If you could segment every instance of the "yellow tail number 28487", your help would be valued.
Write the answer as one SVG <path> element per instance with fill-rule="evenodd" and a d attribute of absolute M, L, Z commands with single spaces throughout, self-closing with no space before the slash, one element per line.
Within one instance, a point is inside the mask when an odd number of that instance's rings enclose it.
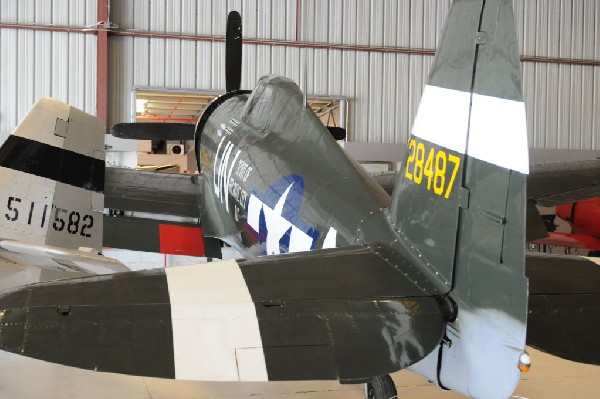
<path fill-rule="evenodd" d="M 405 177 L 420 185 L 425 179 L 427 183 L 427 190 L 433 190 L 434 194 L 449 198 L 453 187 L 460 163 L 460 158 L 443 150 L 437 150 L 433 147 L 427 148 L 424 143 L 411 139 L 408 146 L 409 154 L 406 164 Z M 448 167 L 449 162 L 453 168 L 449 174 Z"/>

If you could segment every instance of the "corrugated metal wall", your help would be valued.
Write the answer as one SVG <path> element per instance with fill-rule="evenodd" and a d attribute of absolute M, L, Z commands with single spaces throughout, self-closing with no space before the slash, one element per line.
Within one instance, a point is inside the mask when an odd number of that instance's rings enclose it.
<path fill-rule="evenodd" d="M 54 97 L 91 113 L 96 113 L 96 38 L 94 34 L 7 29 L 0 29 L 0 142 L 4 141 L 35 101 L 46 96 Z M 0 0 L 0 21 L 24 24 L 63 25 L 84 27 L 96 23 L 97 7 L 96 0 Z"/>
<path fill-rule="evenodd" d="M 120 0 L 112 1 L 111 20 L 122 29 L 178 34 L 224 36 L 226 13 L 234 8 L 242 12 L 244 37 L 268 40 L 282 40 L 339 45 L 435 49 L 451 0 Z M 360 142 L 405 142 L 433 57 L 425 55 L 372 51 L 306 48 L 267 44 L 245 44 L 242 86 L 250 89 L 260 76 L 267 73 L 283 74 L 300 83 L 304 56 L 308 65 L 307 87 L 310 94 L 343 95 L 349 99 L 349 131 L 351 139 Z M 0 123 L 2 134 L 6 133 L 40 93 L 51 95 L 93 112 L 95 105 L 95 36 L 75 33 L 29 32 L 3 29 L 0 33 L 2 48 L 0 54 Z M 220 42 L 126 36 L 109 36 L 109 124 L 129 120 L 131 113 L 131 91 L 134 86 L 175 87 L 201 89 L 224 89 L 224 44 Z M 539 148 L 600 149 L 600 67 L 551 63 L 524 62 L 523 67 L 524 91 L 528 109 L 531 147 Z M 521 52 L 527 56 L 600 60 L 600 3 L 596 0 L 514 0 Z M 95 23 L 96 0 L 1 0 L 0 20 L 85 26 Z"/>

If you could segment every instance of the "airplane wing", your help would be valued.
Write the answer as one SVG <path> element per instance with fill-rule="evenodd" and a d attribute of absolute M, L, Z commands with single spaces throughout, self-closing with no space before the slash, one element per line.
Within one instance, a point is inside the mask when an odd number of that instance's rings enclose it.
<path fill-rule="evenodd" d="M 583 161 L 565 161 L 531 164 L 529 174 L 527 178 L 527 198 L 543 206 L 555 206 L 561 204 L 570 203 L 600 196 L 600 160 L 587 160 Z M 396 171 L 375 173 L 370 176 L 377 181 L 387 193 L 392 194 L 396 181 Z"/>
<path fill-rule="evenodd" d="M 526 271 L 530 285 L 527 339 L 528 344 L 538 349 L 560 357 L 579 362 L 600 365 L 600 293 L 600 259 L 575 256 L 565 256 L 528 253 L 526 259 Z"/>
<path fill-rule="evenodd" d="M 362 382 L 407 366 L 423 358 L 440 344 L 448 316 L 436 287 L 406 261 L 406 269 L 400 270 L 387 261 L 394 254 L 381 245 L 367 245 L 237 261 L 227 261 L 36 284 L 4 294 L 0 299 L 1 314 L 0 347 L 5 350 L 52 362 L 94 370 L 156 377 L 211 381 L 242 381 L 339 379 L 346 382 Z"/>
<path fill-rule="evenodd" d="M 129 271 L 130 269 L 120 262 L 114 259 L 110 258 L 85 250 L 80 250 L 28 243 L 14 240 L 0 240 L 0 257 L 15 263 L 23 265 L 34 266 L 49 270 L 82 272 L 92 274 L 100 274 Z"/>
<path fill-rule="evenodd" d="M 182 174 L 144 171 L 122 168 L 105 168 L 105 182 L 104 191 L 106 208 L 124 210 L 128 210 L 156 214 L 164 214 L 185 217 L 198 218 L 199 212 L 197 203 L 198 187 L 196 175 L 186 175 Z"/>
<path fill-rule="evenodd" d="M 527 183 L 528 198 L 535 200 L 537 204 L 544 206 L 555 206 L 561 204 L 570 203 L 600 196 L 600 160 L 588 160 L 584 161 L 566 161 L 545 163 L 532 165 Z"/>
<path fill-rule="evenodd" d="M 132 212 L 131 216 L 115 212 L 104 217 L 104 225 L 103 246 L 140 251 L 221 258 L 221 245 L 218 239 L 204 236 L 200 220 L 199 199 L 202 195 L 203 184 L 199 184 L 199 175 L 143 171 L 121 168 L 106 168 L 105 181 L 105 207 L 114 210 Z"/>

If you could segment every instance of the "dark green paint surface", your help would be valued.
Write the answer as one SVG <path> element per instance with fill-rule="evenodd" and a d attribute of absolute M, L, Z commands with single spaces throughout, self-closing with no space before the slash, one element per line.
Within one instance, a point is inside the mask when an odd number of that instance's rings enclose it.
<path fill-rule="evenodd" d="M 170 306 L 166 279 L 162 270 L 152 272 L 115 274 L 111 276 L 91 277 L 32 285 L 16 291 L 4 294 L 0 299 L 0 349 L 47 361 L 86 369 L 155 377 L 174 378 L 173 344 Z"/>
<path fill-rule="evenodd" d="M 405 367 L 419 360 L 434 349 L 442 336 L 444 320 L 440 313 L 440 305 L 434 298 L 421 297 L 398 300 L 341 300 L 285 301 L 284 306 L 256 306 L 260 325 L 269 380 L 325 379 L 338 379 L 344 382 L 367 382 L 370 376 L 384 375 Z M 299 358 L 294 357 L 306 350 Z"/>

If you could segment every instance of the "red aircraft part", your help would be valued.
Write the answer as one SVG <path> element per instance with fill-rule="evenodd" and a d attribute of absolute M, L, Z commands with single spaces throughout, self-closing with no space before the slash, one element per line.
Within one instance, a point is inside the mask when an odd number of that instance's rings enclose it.
<path fill-rule="evenodd" d="M 556 213 L 558 217 L 570 223 L 572 227 L 579 235 L 583 234 L 595 237 L 600 237 L 600 198 L 595 198 L 587 200 L 576 202 L 577 203 L 560 205 L 556 207 Z"/>
<path fill-rule="evenodd" d="M 551 245 L 570 248 L 574 248 L 596 250 L 600 250 L 600 239 L 588 235 L 563 233 L 557 232 L 549 232 L 549 237 L 533 241 L 532 242 L 533 244 L 546 245 Z"/>
<path fill-rule="evenodd" d="M 166 254 L 183 255 L 200 257 L 205 255 L 204 240 L 202 230 L 201 228 L 181 226 L 175 225 L 161 224 L 159 225 L 160 247 L 160 253 Z"/>

